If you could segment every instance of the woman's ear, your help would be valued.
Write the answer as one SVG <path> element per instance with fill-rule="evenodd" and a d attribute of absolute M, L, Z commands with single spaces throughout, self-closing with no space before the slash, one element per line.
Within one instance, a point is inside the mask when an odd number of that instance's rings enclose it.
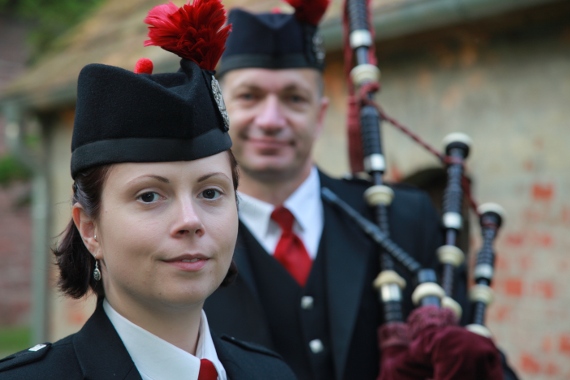
<path fill-rule="evenodd" d="M 83 208 L 79 203 L 75 203 L 72 208 L 72 216 L 74 223 L 82 238 L 83 242 L 88 250 L 97 259 L 98 252 L 99 248 L 99 244 L 96 233 L 97 233 L 95 221 L 89 216 L 87 214 Z"/>

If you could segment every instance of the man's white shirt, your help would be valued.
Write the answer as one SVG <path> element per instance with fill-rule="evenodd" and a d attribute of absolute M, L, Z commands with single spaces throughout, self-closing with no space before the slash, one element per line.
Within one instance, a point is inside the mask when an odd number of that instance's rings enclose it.
<path fill-rule="evenodd" d="M 310 256 L 314 260 L 317 254 L 324 224 L 324 217 L 320 189 L 320 181 L 317 169 L 313 167 L 308 177 L 290 197 L 285 201 L 283 206 L 290 210 L 296 219 L 292 229 L 302 240 Z M 240 219 L 267 252 L 273 254 L 281 236 L 281 229 L 277 223 L 270 219 L 275 206 L 245 194 L 238 192 L 239 202 L 239 215 Z"/>

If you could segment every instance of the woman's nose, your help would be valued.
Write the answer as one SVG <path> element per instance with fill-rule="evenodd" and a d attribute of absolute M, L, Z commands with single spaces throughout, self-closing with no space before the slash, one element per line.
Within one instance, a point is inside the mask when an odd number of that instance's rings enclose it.
<path fill-rule="evenodd" d="M 202 236 L 204 233 L 204 227 L 196 207 L 192 201 L 183 201 L 175 206 L 175 218 L 172 230 L 173 236 L 195 235 Z"/>

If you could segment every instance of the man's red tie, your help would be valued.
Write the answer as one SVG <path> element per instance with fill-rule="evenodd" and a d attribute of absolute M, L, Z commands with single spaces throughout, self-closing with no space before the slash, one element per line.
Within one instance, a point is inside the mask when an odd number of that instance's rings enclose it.
<path fill-rule="evenodd" d="M 305 286 L 308 277 L 311 269 L 312 262 L 302 241 L 293 231 L 294 215 L 287 209 L 281 206 L 276 208 L 271 215 L 271 219 L 275 221 L 282 228 L 282 234 L 274 253 L 274 258 L 282 264 L 291 275 L 301 286 Z"/>
<path fill-rule="evenodd" d="M 201 359 L 201 363 L 198 378 L 198 380 L 217 380 L 218 376 L 217 372 L 214 365 L 213 364 L 210 360 L 206 359 Z"/>

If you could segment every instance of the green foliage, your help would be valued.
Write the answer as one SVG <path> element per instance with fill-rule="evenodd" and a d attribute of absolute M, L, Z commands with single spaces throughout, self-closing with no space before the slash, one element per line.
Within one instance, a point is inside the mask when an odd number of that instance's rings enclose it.
<path fill-rule="evenodd" d="M 35 23 L 36 27 L 30 32 L 29 39 L 33 49 L 32 59 L 36 58 L 51 47 L 55 39 L 77 23 L 91 10 L 103 0 L 0 0 L 0 12 L 8 12 Z"/>
<path fill-rule="evenodd" d="M 30 178 L 31 174 L 30 170 L 17 160 L 14 156 L 10 155 L 7 155 L 0 157 L 0 186 L 4 187 L 8 185 L 13 181 L 18 180 L 26 180 Z"/>
<path fill-rule="evenodd" d="M 31 329 L 26 326 L 22 326 L 18 327 L 0 327 L 0 359 L 8 355 L 22 350 L 30 347 L 31 335 Z"/>

